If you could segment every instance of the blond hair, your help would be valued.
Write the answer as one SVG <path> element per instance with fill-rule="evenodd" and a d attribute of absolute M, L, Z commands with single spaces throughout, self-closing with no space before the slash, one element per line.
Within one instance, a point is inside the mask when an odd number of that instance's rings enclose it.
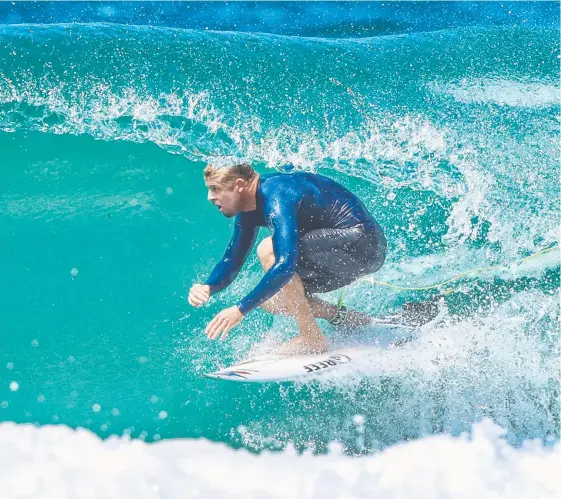
<path fill-rule="evenodd" d="M 254 179 L 257 174 L 251 165 L 245 163 L 224 167 L 217 167 L 210 164 L 206 166 L 203 173 L 206 181 L 213 181 L 222 184 L 232 184 L 237 178 L 241 178 L 249 182 Z"/>

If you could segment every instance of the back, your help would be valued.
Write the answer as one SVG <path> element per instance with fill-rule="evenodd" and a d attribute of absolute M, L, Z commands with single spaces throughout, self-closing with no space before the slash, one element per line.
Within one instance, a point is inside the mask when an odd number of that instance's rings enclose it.
<path fill-rule="evenodd" d="M 315 229 L 326 228 L 344 229 L 361 225 L 366 229 L 379 229 L 378 225 L 359 198 L 350 191 L 335 181 L 322 175 L 303 172 L 287 174 L 276 173 L 278 174 L 262 175 L 258 191 L 258 205 L 264 206 L 273 194 L 277 195 L 281 194 L 283 198 L 293 199 L 294 203 L 298 204 L 297 213 L 298 229 L 300 233 L 305 233 Z M 263 219 L 261 225 L 267 225 Z"/>

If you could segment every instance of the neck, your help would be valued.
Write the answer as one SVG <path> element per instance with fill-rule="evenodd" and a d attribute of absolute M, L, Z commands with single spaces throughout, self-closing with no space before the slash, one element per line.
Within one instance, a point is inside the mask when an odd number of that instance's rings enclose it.
<path fill-rule="evenodd" d="M 256 197 L 259 180 L 260 176 L 257 173 L 255 177 L 251 182 L 248 187 L 246 193 L 247 193 L 247 197 L 243 211 L 252 211 L 256 210 Z"/>

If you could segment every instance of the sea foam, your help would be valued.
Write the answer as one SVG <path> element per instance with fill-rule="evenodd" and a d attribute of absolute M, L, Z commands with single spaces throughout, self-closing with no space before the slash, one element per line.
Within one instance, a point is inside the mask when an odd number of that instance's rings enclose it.
<path fill-rule="evenodd" d="M 64 426 L 37 427 L 26 424 L 0 423 L 0 478 L 3 499 L 38 498 L 129 498 L 140 499 L 205 497 L 236 498 L 415 498 L 522 498 L 543 499 L 561 497 L 561 487 L 558 472 L 561 461 L 561 448 L 558 444 L 548 447 L 537 441 L 528 441 L 520 448 L 513 448 L 501 438 L 503 430 L 488 419 L 474 425 L 470 436 L 438 435 L 396 445 L 373 455 L 354 457 L 343 454 L 335 443 L 327 455 L 298 454 L 290 447 L 281 452 L 265 452 L 257 455 L 206 440 L 174 439 L 152 443 L 115 437 L 103 440 L 86 429 L 74 430 Z"/>

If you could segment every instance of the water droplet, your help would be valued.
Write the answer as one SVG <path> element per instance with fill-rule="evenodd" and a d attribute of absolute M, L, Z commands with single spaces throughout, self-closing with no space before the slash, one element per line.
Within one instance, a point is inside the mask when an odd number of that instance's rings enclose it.
<path fill-rule="evenodd" d="M 168 415 L 169 414 L 165 411 L 160 411 L 159 414 L 159 418 L 162 419 L 166 419 Z"/>
<path fill-rule="evenodd" d="M 78 273 L 78 269 L 76 268 L 72 268 L 70 272 L 70 273 L 73 277 L 77 275 Z"/>
<path fill-rule="evenodd" d="M 19 387 L 19 386 L 18 382 L 14 381 L 12 381 L 9 386 L 11 391 L 14 392 L 18 391 Z"/>
<path fill-rule="evenodd" d="M 353 423 L 358 426 L 361 426 L 365 424 L 365 419 L 363 415 L 356 414 L 358 415 L 353 416 Z"/>
<path fill-rule="evenodd" d="M 101 408 L 100 404 L 99 404 L 96 403 L 92 405 L 92 410 L 97 413 L 98 412 L 102 409 Z"/>

